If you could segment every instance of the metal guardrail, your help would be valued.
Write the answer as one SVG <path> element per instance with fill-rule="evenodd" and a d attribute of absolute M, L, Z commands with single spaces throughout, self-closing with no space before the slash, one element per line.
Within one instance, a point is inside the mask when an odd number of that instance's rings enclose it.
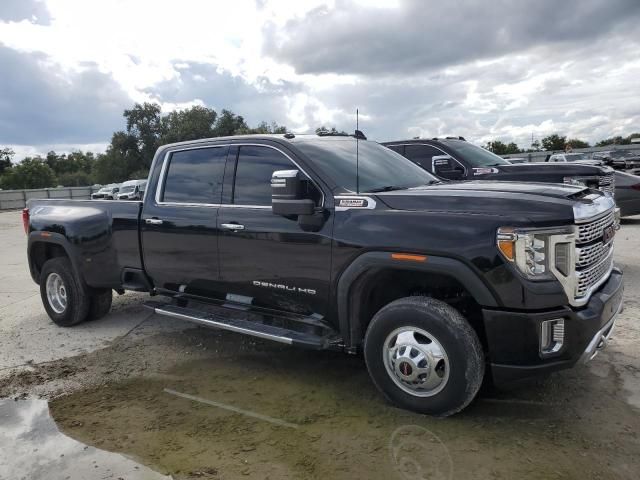
<path fill-rule="evenodd" d="M 92 193 L 97 191 L 101 187 L 95 187 L 89 186 L 87 187 L 66 187 L 38 189 L 14 190 L 0 190 L 0 210 L 20 209 L 25 207 L 27 200 L 34 199 L 90 199 Z"/>

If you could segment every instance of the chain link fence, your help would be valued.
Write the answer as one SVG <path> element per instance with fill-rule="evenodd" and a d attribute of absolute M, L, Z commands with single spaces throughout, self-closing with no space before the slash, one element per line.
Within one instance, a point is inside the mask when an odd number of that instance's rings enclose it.
<path fill-rule="evenodd" d="M 34 199 L 90 199 L 92 193 L 96 192 L 101 187 L 61 187 L 59 188 L 33 189 L 19 190 L 0 190 L 0 210 L 20 209 L 25 207 L 27 200 Z"/>

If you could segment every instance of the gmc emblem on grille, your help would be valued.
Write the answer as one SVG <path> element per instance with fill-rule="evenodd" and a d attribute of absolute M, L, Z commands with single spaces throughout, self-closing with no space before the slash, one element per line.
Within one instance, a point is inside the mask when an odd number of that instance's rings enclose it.
<path fill-rule="evenodd" d="M 609 225 L 611 226 L 606 227 L 603 232 L 603 242 L 606 244 L 610 242 L 614 237 L 615 235 L 615 229 L 614 225 Z"/>

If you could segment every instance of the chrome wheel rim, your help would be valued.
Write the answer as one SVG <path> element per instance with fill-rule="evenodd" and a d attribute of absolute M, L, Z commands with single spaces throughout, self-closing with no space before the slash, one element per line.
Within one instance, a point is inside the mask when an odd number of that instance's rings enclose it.
<path fill-rule="evenodd" d="M 421 397 L 429 397 L 437 394 L 445 387 L 448 381 L 450 365 L 446 351 L 436 337 L 425 330 L 413 327 L 401 327 L 388 334 L 383 347 L 383 360 L 387 373 L 397 386 L 410 395 Z"/>
<path fill-rule="evenodd" d="M 67 289 L 60 275 L 56 273 L 52 273 L 48 275 L 46 282 L 46 293 L 48 302 L 52 310 L 57 314 L 61 314 L 66 310 L 67 302 Z"/>

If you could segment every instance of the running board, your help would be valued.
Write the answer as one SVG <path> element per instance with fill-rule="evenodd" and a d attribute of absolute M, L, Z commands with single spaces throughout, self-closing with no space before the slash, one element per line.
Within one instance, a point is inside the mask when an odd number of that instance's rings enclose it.
<path fill-rule="evenodd" d="M 195 309 L 168 304 L 160 304 L 153 302 L 146 302 L 145 306 L 154 310 L 155 314 L 176 318 L 205 326 L 234 332 L 282 343 L 317 350 L 334 349 L 340 346 L 334 337 L 320 336 L 242 319 L 224 317 L 216 314 Z"/>

